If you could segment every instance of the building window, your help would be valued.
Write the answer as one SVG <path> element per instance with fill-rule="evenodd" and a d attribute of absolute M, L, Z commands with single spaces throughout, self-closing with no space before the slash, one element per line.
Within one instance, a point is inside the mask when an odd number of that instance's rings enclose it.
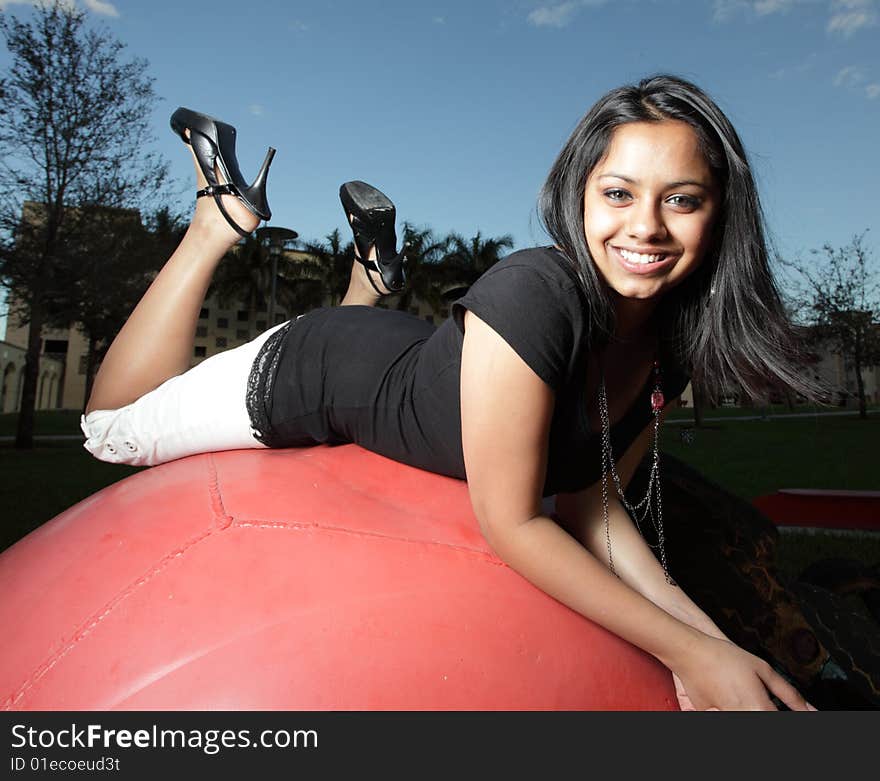
<path fill-rule="evenodd" d="M 217 328 L 228 328 L 229 323 L 228 318 L 224 317 L 218 317 L 217 322 Z"/>
<path fill-rule="evenodd" d="M 227 345 L 227 337 L 217 337 L 215 343 L 217 348 L 225 348 Z"/>
<path fill-rule="evenodd" d="M 249 312 L 245 310 L 238 310 L 237 315 L 237 320 L 240 322 L 247 322 L 249 319 Z"/>
<path fill-rule="evenodd" d="M 200 346 L 194 346 L 194 357 L 206 357 L 206 347 L 202 345 Z"/>
<path fill-rule="evenodd" d="M 209 316 L 209 309 L 207 308 L 201 308 L 200 310 L 199 319 L 207 319 Z"/>
<path fill-rule="evenodd" d="M 78 375 L 86 375 L 87 361 L 88 357 L 87 354 L 82 354 L 79 359 L 78 368 Z"/>
<path fill-rule="evenodd" d="M 48 354 L 65 355 L 67 354 L 68 346 L 68 340 L 58 340 L 46 339 L 44 345 L 44 352 Z"/>
<path fill-rule="evenodd" d="M 249 331 L 246 329 L 237 329 L 236 334 L 236 338 L 245 340 L 249 338 Z"/>
<path fill-rule="evenodd" d="M 256 320 L 256 327 L 257 331 L 261 333 L 267 329 L 267 320 Z"/>
<path fill-rule="evenodd" d="M 207 326 L 197 326 L 196 331 L 196 337 L 207 337 Z"/>

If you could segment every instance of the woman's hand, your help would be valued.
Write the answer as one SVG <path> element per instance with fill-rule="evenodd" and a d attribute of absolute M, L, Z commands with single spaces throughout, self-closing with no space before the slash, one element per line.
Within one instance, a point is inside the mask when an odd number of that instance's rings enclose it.
<path fill-rule="evenodd" d="M 814 710 L 795 689 L 766 662 L 728 641 L 704 635 L 691 646 L 681 660 L 673 665 L 673 676 L 681 710 L 777 710 L 770 698 L 773 694 L 792 710 Z"/>

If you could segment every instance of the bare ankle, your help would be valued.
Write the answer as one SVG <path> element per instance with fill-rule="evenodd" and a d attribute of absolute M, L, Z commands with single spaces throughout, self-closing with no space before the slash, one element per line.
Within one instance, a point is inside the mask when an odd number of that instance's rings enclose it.
<path fill-rule="evenodd" d="M 242 239 L 235 230 L 229 225 L 220 213 L 212 198 L 201 198 L 197 200 L 195 210 L 187 234 L 192 233 L 202 241 L 207 241 L 210 246 L 223 245 L 225 251 Z"/>

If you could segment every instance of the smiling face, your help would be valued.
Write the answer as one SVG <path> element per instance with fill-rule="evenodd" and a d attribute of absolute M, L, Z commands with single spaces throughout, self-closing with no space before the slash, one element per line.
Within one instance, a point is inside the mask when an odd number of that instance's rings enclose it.
<path fill-rule="evenodd" d="M 589 250 L 601 277 L 623 299 L 642 303 L 651 309 L 663 294 L 681 282 L 699 266 L 711 241 L 713 224 L 719 209 L 720 195 L 709 165 L 701 151 L 696 133 L 685 123 L 674 119 L 656 122 L 637 122 L 621 125 L 614 130 L 605 155 L 588 176 L 584 196 L 584 229 Z M 624 307 L 629 302 L 616 299 Z"/>

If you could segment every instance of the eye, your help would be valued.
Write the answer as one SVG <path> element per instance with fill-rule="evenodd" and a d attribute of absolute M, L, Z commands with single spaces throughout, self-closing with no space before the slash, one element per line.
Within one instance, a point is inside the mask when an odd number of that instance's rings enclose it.
<path fill-rule="evenodd" d="M 667 202 L 683 211 L 693 211 L 700 207 L 702 202 L 700 198 L 694 196 L 682 194 L 676 194 L 667 199 Z"/>
<path fill-rule="evenodd" d="M 632 197 L 630 193 L 624 189 L 620 188 L 611 188 L 603 192 L 603 195 L 611 201 L 616 202 L 621 202 Z"/>

